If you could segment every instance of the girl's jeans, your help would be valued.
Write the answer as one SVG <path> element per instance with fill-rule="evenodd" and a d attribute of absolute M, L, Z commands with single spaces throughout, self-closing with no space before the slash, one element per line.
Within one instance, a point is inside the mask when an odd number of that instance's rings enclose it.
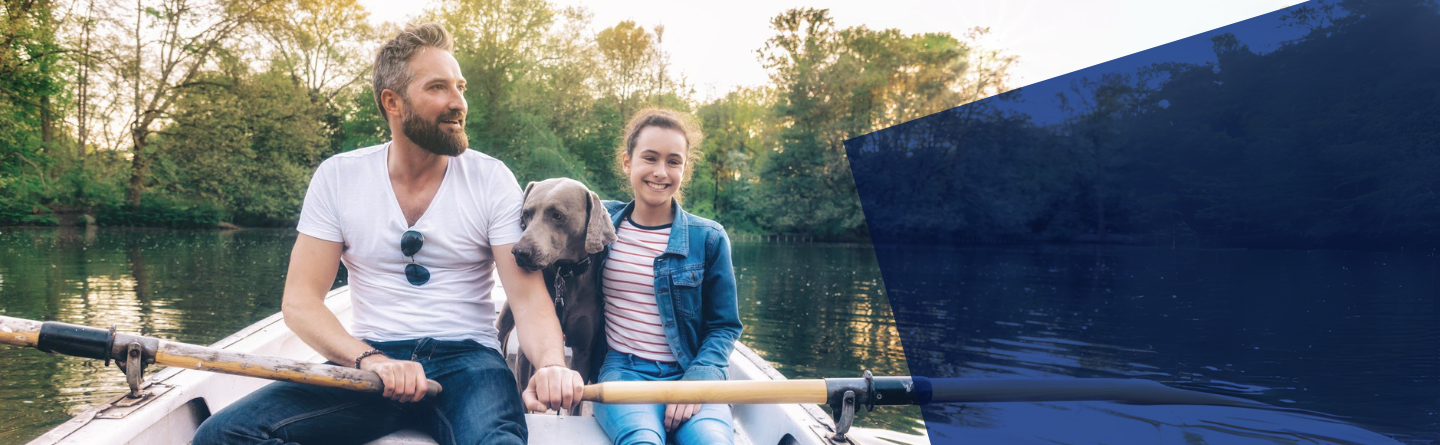
<path fill-rule="evenodd" d="M 664 445 L 667 435 L 664 425 L 665 405 L 607 404 L 594 404 L 595 415 L 602 428 L 616 445 L 630 445 L 641 444 Z M 674 432 L 675 443 L 682 445 L 733 445 L 733 430 L 730 406 L 722 404 L 706 404 L 692 417 Z M 650 361 L 633 355 L 614 351 L 610 351 L 606 356 L 600 371 L 599 381 L 667 381 L 680 380 L 685 371 L 676 363 Z"/>

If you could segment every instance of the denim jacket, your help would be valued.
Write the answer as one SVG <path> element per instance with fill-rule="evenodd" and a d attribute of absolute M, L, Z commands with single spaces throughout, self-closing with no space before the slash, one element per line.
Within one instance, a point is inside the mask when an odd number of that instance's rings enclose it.
<path fill-rule="evenodd" d="M 743 328 L 738 313 L 737 289 L 731 259 L 730 244 L 724 228 L 719 223 L 684 212 L 677 202 L 673 201 L 674 217 L 666 249 L 655 261 L 655 297 L 665 334 L 674 356 L 685 371 L 684 380 L 725 380 L 728 375 L 728 359 Z M 633 211 L 634 202 L 605 201 L 604 205 L 617 229 L 624 218 Z M 601 258 L 608 258 L 609 246 Z M 598 266 L 603 270 L 604 260 Z"/>

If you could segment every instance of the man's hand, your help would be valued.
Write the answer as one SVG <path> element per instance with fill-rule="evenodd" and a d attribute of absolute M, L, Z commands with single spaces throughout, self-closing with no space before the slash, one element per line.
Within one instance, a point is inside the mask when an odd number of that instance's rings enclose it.
<path fill-rule="evenodd" d="M 582 401 L 584 383 L 580 373 L 562 366 L 552 365 L 540 369 L 532 376 L 526 389 L 522 394 L 522 400 L 529 412 L 541 412 L 565 408 L 573 410 L 579 406 Z"/>
<path fill-rule="evenodd" d="M 664 425 L 667 432 L 672 432 L 676 430 L 700 410 L 701 405 L 697 404 L 671 404 L 666 406 Z"/>
<path fill-rule="evenodd" d="M 580 404 L 583 393 L 583 379 L 580 374 L 559 364 L 564 362 L 564 338 L 542 275 L 539 271 L 529 271 L 519 267 L 512 252 L 513 243 L 492 247 L 497 272 L 509 298 L 508 303 L 514 315 L 517 330 L 523 330 L 520 340 L 521 350 L 532 363 L 546 364 L 537 370 L 521 397 L 526 409 L 536 412 L 550 409 L 573 408 Z"/>
<path fill-rule="evenodd" d="M 423 399 L 427 392 L 427 380 L 423 367 L 420 363 L 412 361 L 391 359 L 382 355 L 376 355 L 364 359 L 361 363 L 361 369 L 377 373 L 381 378 L 383 385 L 383 396 L 395 401 L 404 403 L 417 402 Z"/>

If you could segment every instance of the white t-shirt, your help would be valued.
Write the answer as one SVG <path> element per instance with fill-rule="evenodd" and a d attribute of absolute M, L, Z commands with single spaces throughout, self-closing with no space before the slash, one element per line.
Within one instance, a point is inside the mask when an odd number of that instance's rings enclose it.
<path fill-rule="evenodd" d="M 474 340 L 493 349 L 500 349 L 494 324 L 496 310 L 492 298 L 494 262 L 491 246 L 516 243 L 522 234 L 519 222 L 523 194 L 512 172 L 499 160 L 470 149 L 450 159 L 442 183 L 433 200 L 415 225 L 408 228 L 389 180 L 387 161 L 389 143 L 335 155 L 323 162 L 313 176 L 304 203 L 297 230 L 316 238 L 344 244 L 341 260 L 348 270 L 353 304 L 352 335 L 366 340 L 389 341 L 429 337 L 440 340 Z M 431 272 L 430 281 L 418 286 L 409 283 L 403 271 L 410 260 L 400 250 L 401 237 L 409 229 L 424 234 L 423 246 L 412 258 Z"/>

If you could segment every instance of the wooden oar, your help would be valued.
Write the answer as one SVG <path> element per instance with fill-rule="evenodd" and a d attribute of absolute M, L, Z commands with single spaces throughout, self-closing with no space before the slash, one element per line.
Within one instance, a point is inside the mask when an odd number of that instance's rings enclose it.
<path fill-rule="evenodd" d="M 115 332 L 103 329 L 56 322 L 40 322 L 10 317 L 0 316 L 0 343 L 36 348 L 48 352 L 94 359 L 115 360 L 120 363 L 135 362 L 142 367 L 151 363 L 197 370 L 369 392 L 383 392 L 383 382 L 376 373 L 359 369 L 230 351 Z M 435 396 L 443 389 L 436 381 L 428 380 L 427 396 Z M 136 379 L 132 384 L 132 389 L 139 383 Z"/>
<path fill-rule="evenodd" d="M 1171 388 L 1153 381 L 1138 379 L 1023 379 L 890 377 L 858 378 L 807 379 L 767 381 L 610 382 L 586 385 L 582 400 L 613 404 L 827 404 L 838 406 L 848 404 L 867 408 L 879 405 L 921 405 L 935 403 L 1039 402 L 1044 401 L 1111 401 L 1142 405 L 1171 404 L 1232 406 L 1275 409 L 1268 404 L 1238 398 Z M 56 322 L 40 322 L 0 316 L 0 343 L 37 348 L 44 351 L 88 358 L 158 364 L 183 368 L 371 392 L 383 391 L 381 380 L 375 373 L 356 369 L 217 349 Z M 429 396 L 441 391 L 439 383 L 429 381 Z"/>
<path fill-rule="evenodd" d="M 858 405 L 921 405 L 939 403 L 1040 402 L 1069 401 L 1110 401 L 1140 405 L 1209 405 L 1257 408 L 1275 408 L 1264 403 L 1233 397 L 1172 388 L 1151 380 L 1100 378 L 1072 379 L 927 378 L 923 377 L 875 377 L 869 385 L 864 378 L 805 379 L 768 381 L 683 381 L 661 382 L 608 382 L 585 386 L 584 400 L 612 404 L 792 404 L 835 404 L 846 390 L 853 391 Z"/>
<path fill-rule="evenodd" d="M 995 379 L 977 378 L 873 377 L 867 371 L 864 378 L 845 378 L 767 381 L 679 381 L 657 382 L 609 382 L 586 386 L 582 399 L 602 403 L 684 404 L 755 404 L 764 403 L 829 404 L 835 421 L 834 438 L 843 442 L 855 416 L 862 407 L 867 411 L 878 405 L 924 405 L 934 403 L 1034 402 L 1043 401 L 1111 401 L 1133 404 L 1171 404 L 1232 406 L 1252 408 L 1277 409 L 1269 405 L 1244 399 L 1176 389 L 1152 381 L 1135 379 Z"/>

